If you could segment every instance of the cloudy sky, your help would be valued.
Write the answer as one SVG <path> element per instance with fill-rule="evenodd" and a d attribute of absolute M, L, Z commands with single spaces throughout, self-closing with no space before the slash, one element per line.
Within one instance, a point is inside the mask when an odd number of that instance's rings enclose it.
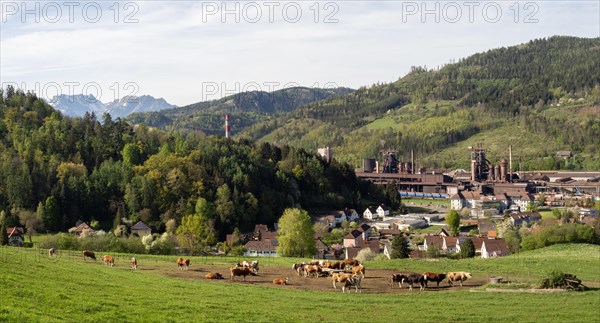
<path fill-rule="evenodd" d="M 93 94 L 105 103 L 128 94 L 149 94 L 180 106 L 209 99 L 214 99 L 245 90 L 274 90 L 297 85 L 313 87 L 345 86 L 355 88 L 381 82 L 395 81 L 417 65 L 433 68 L 488 49 L 519 44 L 537 38 L 561 35 L 600 37 L 600 1 L 587 1 L 321 1 L 226 1 L 120 1 L 74 2 L 2 1 L 0 28 L 0 84 L 14 84 L 48 99 L 58 93 Z"/>

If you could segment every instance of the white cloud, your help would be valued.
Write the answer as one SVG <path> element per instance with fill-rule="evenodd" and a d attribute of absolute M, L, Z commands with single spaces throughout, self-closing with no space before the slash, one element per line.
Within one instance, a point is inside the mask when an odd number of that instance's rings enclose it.
<path fill-rule="evenodd" d="M 297 23 L 290 23 L 291 17 L 284 14 L 282 1 L 274 10 L 274 23 L 269 23 L 265 3 L 259 2 L 263 15 L 258 23 L 247 22 L 252 16 L 240 16 L 240 23 L 236 23 L 232 14 L 222 23 L 220 14 L 203 16 L 202 9 L 223 2 L 147 1 L 125 9 L 126 2 L 120 3 L 119 22 L 115 24 L 113 2 L 102 2 L 102 19 L 96 23 L 89 23 L 76 15 L 74 24 L 65 19 L 53 25 L 44 21 L 21 23 L 21 17 L 14 15 L 0 25 L 0 81 L 33 84 L 76 82 L 82 84 L 93 82 L 100 84 L 106 101 L 117 95 L 125 95 L 124 83 L 133 82 L 139 86 L 139 93 L 163 97 L 174 104 L 183 105 L 198 101 L 207 96 L 202 92 L 208 83 L 228 84 L 218 92 L 226 95 L 252 82 L 262 85 L 266 91 L 270 82 L 279 82 L 280 86 L 292 82 L 306 86 L 321 85 L 330 82 L 343 86 L 357 87 L 378 82 L 390 82 L 405 74 L 414 65 L 426 65 L 430 68 L 491 48 L 514 45 L 531 39 L 559 34 L 587 37 L 599 37 L 600 19 L 597 14 L 600 6 L 598 2 L 535 2 L 536 8 L 525 8 L 525 2 L 519 2 L 519 16 L 513 2 L 499 2 L 503 12 L 498 22 L 492 24 L 479 10 L 486 2 L 475 8 L 474 23 L 469 22 L 464 2 L 458 2 L 464 15 L 455 23 L 447 23 L 455 16 L 441 16 L 438 24 L 434 15 L 427 15 L 423 23 L 420 13 L 407 15 L 408 6 L 423 2 L 334 2 L 325 9 L 326 2 L 319 2 L 318 16 L 313 2 L 301 2 L 302 16 Z M 127 15 L 134 13 L 138 23 L 123 23 Z M 530 14 L 538 23 L 523 23 Z M 337 19 L 338 23 L 323 23 L 326 18 Z M 434 2 L 427 2 L 427 8 L 434 8 Z M 450 2 L 439 2 L 441 9 Z M 240 2 L 241 8 L 249 2 Z"/>

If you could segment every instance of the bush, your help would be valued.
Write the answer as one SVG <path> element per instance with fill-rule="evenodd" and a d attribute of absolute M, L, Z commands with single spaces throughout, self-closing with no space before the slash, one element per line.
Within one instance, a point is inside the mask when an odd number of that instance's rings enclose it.
<path fill-rule="evenodd" d="M 365 249 L 360 250 L 355 258 L 361 262 L 373 260 L 378 254 L 374 252 L 369 248 L 365 248 Z"/>

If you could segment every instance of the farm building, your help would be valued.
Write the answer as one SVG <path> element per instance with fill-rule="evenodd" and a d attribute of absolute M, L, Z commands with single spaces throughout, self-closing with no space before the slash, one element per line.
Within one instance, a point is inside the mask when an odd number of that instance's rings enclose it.
<path fill-rule="evenodd" d="M 10 227 L 6 229 L 6 231 L 8 238 L 8 244 L 11 246 L 23 246 L 24 244 L 24 231 L 22 227 Z"/>
<path fill-rule="evenodd" d="M 94 229 L 90 227 L 87 223 L 83 222 L 82 223 L 75 227 L 70 228 L 67 232 L 72 233 L 78 236 L 82 236 L 82 234 L 85 235 L 92 234 L 96 231 Z"/>
<path fill-rule="evenodd" d="M 277 252 L 277 248 L 278 242 L 277 240 L 266 239 L 264 240 L 251 240 L 246 243 L 245 246 L 246 252 L 243 254 L 248 257 L 271 257 L 278 256 Z"/>
<path fill-rule="evenodd" d="M 145 235 L 150 235 L 152 232 L 151 228 L 143 222 L 139 221 L 134 225 L 131 228 L 132 235 L 136 235 L 140 237 L 147 236 Z"/>

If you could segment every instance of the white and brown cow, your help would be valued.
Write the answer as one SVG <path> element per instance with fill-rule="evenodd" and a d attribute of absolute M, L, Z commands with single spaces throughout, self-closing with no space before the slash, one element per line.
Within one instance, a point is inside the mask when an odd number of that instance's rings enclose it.
<path fill-rule="evenodd" d="M 471 274 L 467 272 L 448 272 L 446 275 L 448 279 L 448 283 L 450 286 L 454 286 L 453 282 L 457 281 L 459 282 L 461 287 L 463 286 L 463 281 L 465 281 L 470 278 L 472 278 Z"/>

